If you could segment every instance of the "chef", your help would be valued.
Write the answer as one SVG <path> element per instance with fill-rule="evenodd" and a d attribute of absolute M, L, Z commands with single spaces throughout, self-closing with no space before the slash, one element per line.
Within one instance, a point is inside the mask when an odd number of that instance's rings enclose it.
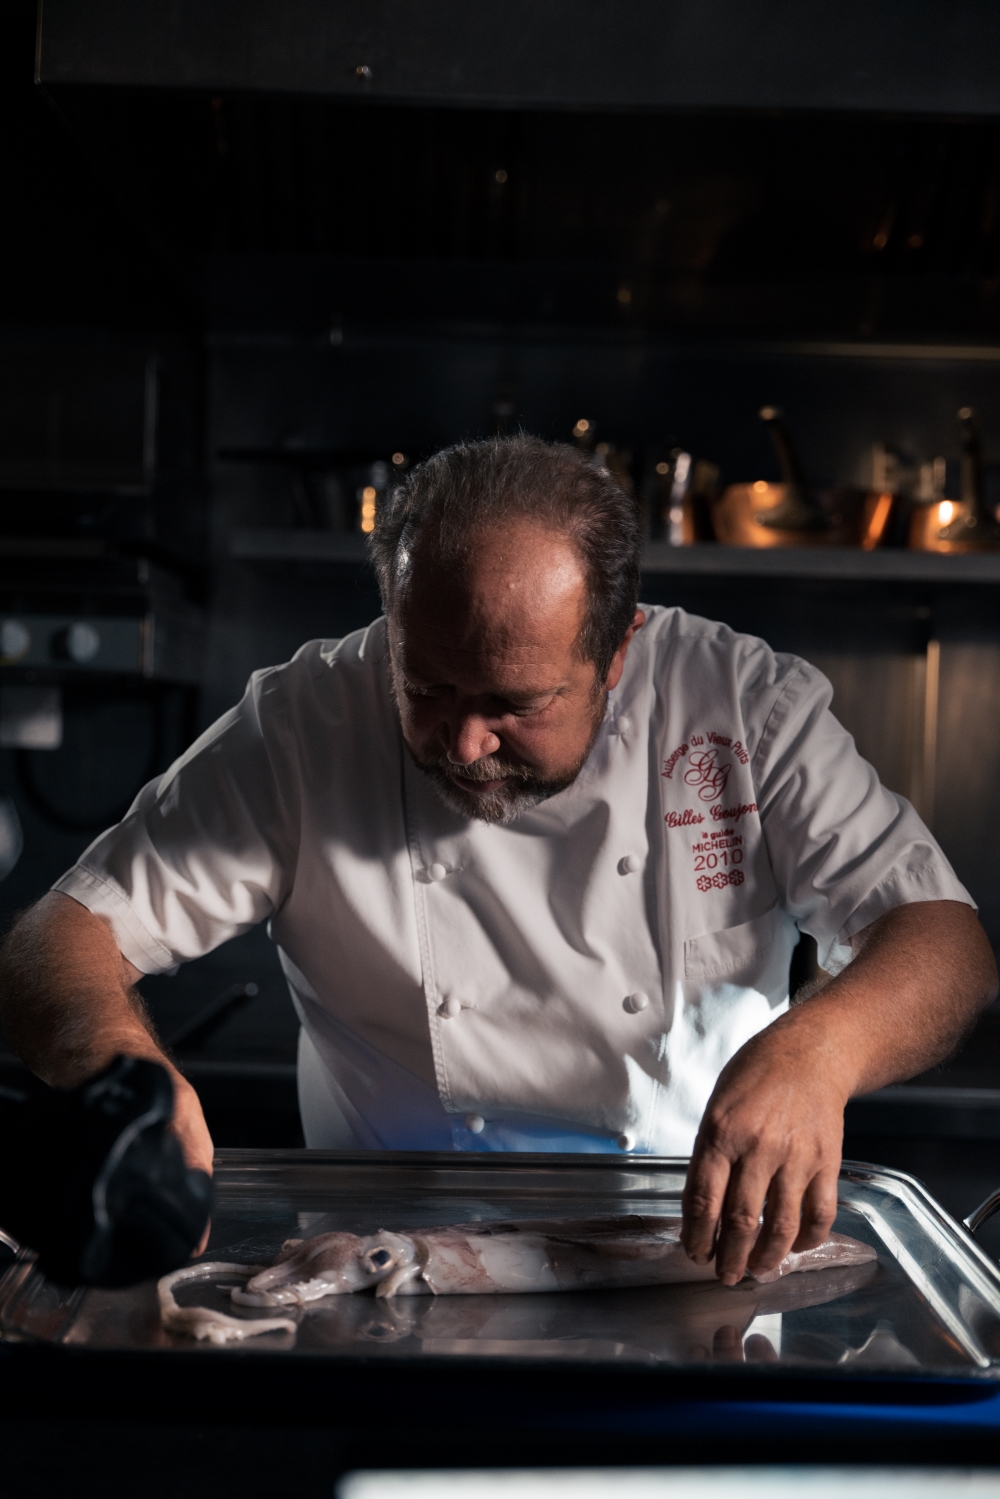
<path fill-rule="evenodd" d="M 244 696 L 171 767 L 12 930 L 0 970 L 3 1023 L 24 1060 L 51 1083 L 71 1083 L 120 1052 L 166 1060 L 134 984 L 268 921 L 301 1023 L 298 1088 L 306 1141 L 311 1147 L 693 1155 L 684 1205 L 686 1250 L 729 1282 L 822 1240 L 834 1218 L 845 1100 L 913 1074 L 945 1057 L 996 992 L 996 967 L 970 898 L 910 805 L 883 787 L 829 711 L 830 684 L 809 664 L 675 608 L 637 607 L 640 538 L 633 501 L 584 453 L 524 436 L 455 446 L 416 468 L 381 508 L 372 544 L 386 615 L 347 639 L 307 643 L 288 664 L 255 673 Z M 177 1131 L 192 1164 L 210 1168 L 211 1144 L 194 1090 L 174 1068 Z M 801 931 L 815 936 L 828 984 L 789 1007 L 789 960 Z"/>

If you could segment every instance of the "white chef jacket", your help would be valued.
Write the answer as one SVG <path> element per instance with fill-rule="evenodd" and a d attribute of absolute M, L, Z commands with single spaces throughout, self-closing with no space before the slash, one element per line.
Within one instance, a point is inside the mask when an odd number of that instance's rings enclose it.
<path fill-rule="evenodd" d="M 688 1154 L 716 1076 L 740 1046 L 787 1008 L 789 960 L 801 929 L 817 938 L 821 966 L 836 973 L 850 958 L 849 937 L 900 903 L 941 899 L 973 903 L 908 801 L 885 789 L 829 710 L 830 683 L 810 664 L 679 609 L 650 607 L 589 757 L 574 784 L 505 827 L 467 819 L 445 806 L 405 751 L 388 684 L 384 619 L 340 641 L 311 641 L 287 664 L 253 674 L 244 698 L 140 793 L 124 820 L 97 839 L 55 887 L 108 920 L 124 955 L 146 974 L 170 969 L 267 919 L 301 1020 L 299 1087 L 306 1141 L 310 1146 L 482 1150 L 601 1150 Z"/>

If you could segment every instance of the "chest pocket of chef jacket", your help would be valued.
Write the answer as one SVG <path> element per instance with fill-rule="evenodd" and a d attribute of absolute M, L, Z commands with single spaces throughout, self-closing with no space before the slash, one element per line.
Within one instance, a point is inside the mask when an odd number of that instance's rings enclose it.
<path fill-rule="evenodd" d="M 766 974 L 772 983 L 764 983 L 768 989 L 783 968 L 786 980 L 791 949 L 798 935 L 793 924 L 776 903 L 765 914 L 733 927 L 687 939 L 684 946 L 685 979 L 696 983 L 717 980 L 757 987 Z"/>

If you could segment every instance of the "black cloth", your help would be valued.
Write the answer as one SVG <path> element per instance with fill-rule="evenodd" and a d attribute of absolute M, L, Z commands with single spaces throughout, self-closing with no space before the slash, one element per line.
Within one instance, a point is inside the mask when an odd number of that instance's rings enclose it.
<path fill-rule="evenodd" d="M 21 1244 L 38 1251 L 40 1269 L 57 1283 L 119 1287 L 167 1273 L 185 1263 L 198 1244 L 212 1209 L 211 1177 L 186 1166 L 178 1140 L 167 1128 L 172 1114 L 173 1089 L 168 1072 L 154 1061 L 118 1056 L 104 1071 L 72 1090 L 49 1089 L 39 1084 L 25 1094 L 0 1089 L 0 1226 Z"/>

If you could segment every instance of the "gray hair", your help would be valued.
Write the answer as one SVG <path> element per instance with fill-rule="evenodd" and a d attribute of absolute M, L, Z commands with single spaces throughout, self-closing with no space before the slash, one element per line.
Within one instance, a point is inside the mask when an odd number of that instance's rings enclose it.
<path fill-rule="evenodd" d="M 385 611 L 390 615 L 408 579 L 417 549 L 428 544 L 434 560 L 443 565 L 461 565 L 477 532 L 515 518 L 530 517 L 565 533 L 575 543 L 585 567 L 589 599 L 578 645 L 582 658 L 594 662 L 602 682 L 633 618 L 638 597 L 641 538 L 637 504 L 590 455 L 563 444 L 552 444 L 525 434 L 453 445 L 419 464 L 388 495 L 378 512 L 369 544 Z"/>

